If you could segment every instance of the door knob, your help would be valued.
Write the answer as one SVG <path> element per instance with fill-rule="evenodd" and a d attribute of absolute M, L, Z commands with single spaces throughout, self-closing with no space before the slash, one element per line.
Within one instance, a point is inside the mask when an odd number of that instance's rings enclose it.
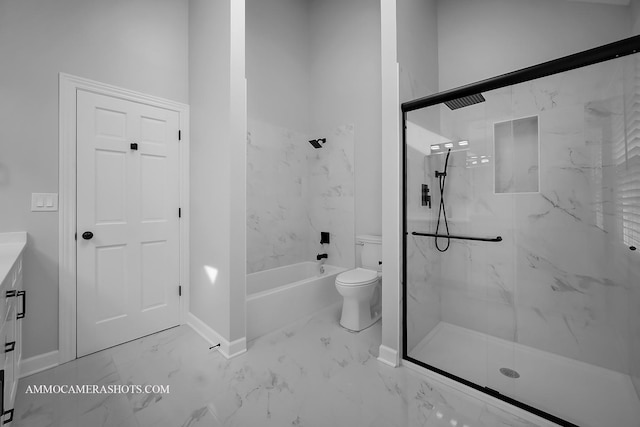
<path fill-rule="evenodd" d="M 83 239 L 88 240 L 89 240 L 93 237 L 93 233 L 89 231 L 87 231 L 82 234 Z"/>

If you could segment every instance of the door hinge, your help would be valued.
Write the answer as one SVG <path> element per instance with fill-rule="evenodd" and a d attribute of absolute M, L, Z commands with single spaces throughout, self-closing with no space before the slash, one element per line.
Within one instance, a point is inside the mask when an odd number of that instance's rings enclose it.
<path fill-rule="evenodd" d="M 182 293 L 181 290 L 181 285 L 179 285 L 178 289 L 179 287 L 179 295 L 180 297 Z"/>
<path fill-rule="evenodd" d="M 74 240 L 78 241 L 77 240 L 77 231 L 74 235 Z"/>
<path fill-rule="evenodd" d="M 181 138 L 181 130 L 178 130 L 178 139 L 180 142 Z"/>
<path fill-rule="evenodd" d="M 179 208 L 178 211 L 178 217 L 181 218 L 181 208 Z"/>

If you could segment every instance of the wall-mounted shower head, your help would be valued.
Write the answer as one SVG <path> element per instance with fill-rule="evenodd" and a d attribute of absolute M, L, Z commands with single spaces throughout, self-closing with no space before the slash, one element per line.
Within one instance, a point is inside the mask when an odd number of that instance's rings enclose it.
<path fill-rule="evenodd" d="M 320 139 L 310 140 L 309 141 L 309 142 L 313 147 L 317 149 L 322 148 L 322 145 L 319 143 L 325 144 L 326 142 L 326 138 L 318 138 Z"/>
<path fill-rule="evenodd" d="M 482 94 L 479 93 L 472 95 L 455 99 L 450 101 L 446 101 L 445 104 L 452 110 L 458 109 L 486 101 Z"/>

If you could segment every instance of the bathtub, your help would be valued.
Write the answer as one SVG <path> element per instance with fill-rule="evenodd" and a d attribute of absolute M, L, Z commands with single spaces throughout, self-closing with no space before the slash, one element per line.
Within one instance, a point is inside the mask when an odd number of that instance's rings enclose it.
<path fill-rule="evenodd" d="M 335 286 L 336 275 L 348 269 L 324 264 L 324 274 L 319 274 L 319 265 L 315 262 L 304 262 L 259 272 L 248 274 L 246 283 L 247 295 L 246 303 L 247 337 L 248 341 L 273 331 L 341 300 L 341 296 Z"/>

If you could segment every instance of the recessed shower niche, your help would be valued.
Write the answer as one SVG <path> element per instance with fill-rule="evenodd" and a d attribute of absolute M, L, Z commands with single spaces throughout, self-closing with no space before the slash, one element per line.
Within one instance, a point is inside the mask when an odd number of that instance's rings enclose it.
<path fill-rule="evenodd" d="M 494 157 L 495 179 L 495 193 L 526 193 L 539 191 L 539 132 L 538 115 L 494 123 Z"/>

